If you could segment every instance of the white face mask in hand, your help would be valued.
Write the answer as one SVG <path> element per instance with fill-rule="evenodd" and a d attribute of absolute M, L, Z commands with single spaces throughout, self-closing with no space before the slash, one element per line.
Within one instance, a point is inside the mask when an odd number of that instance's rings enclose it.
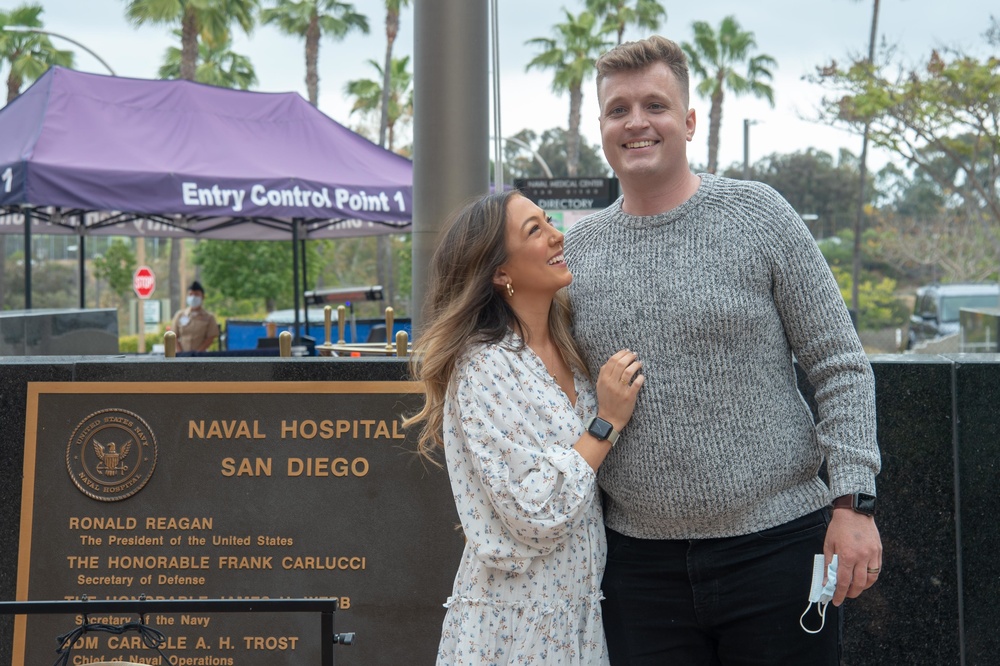
<path fill-rule="evenodd" d="M 826 571 L 827 583 L 823 585 L 825 555 L 820 554 L 814 556 L 813 573 L 808 606 L 800 618 L 800 625 L 806 633 L 814 634 L 819 633 L 825 625 L 825 613 L 828 605 L 833 598 L 836 586 L 838 559 L 837 555 L 833 555 L 832 560 Z M 815 602 L 821 621 L 819 628 L 812 630 L 805 626 L 804 619 Z"/>

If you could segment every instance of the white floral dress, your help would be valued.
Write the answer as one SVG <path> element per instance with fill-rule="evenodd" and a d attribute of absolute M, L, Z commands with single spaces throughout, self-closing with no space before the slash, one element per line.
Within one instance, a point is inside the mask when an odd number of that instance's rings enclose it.
<path fill-rule="evenodd" d="M 585 424 L 596 412 L 596 399 L 592 383 L 585 375 L 575 373 L 576 407 L 547 372 L 540 358 L 529 348 L 514 352 L 521 340 L 512 332 L 501 345 L 476 345 L 457 364 L 445 404 L 444 431 L 446 461 L 466 544 L 447 609 L 437 661 L 441 666 L 525 664 L 552 666 L 608 664 L 600 607 L 600 584 L 606 561 L 606 542 L 594 471 L 572 446 L 584 434 Z"/>

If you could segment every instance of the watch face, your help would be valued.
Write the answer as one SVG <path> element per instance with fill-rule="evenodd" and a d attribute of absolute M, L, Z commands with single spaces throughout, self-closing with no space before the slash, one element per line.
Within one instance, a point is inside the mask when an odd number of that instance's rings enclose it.
<path fill-rule="evenodd" d="M 598 439 L 601 440 L 606 440 L 611 434 L 613 430 L 612 424 L 602 419 L 595 417 L 591 422 L 588 428 L 588 432 Z"/>
<path fill-rule="evenodd" d="M 855 496 L 855 510 L 868 515 L 872 515 L 875 513 L 876 505 L 876 497 L 872 495 L 863 493 L 857 493 Z"/>

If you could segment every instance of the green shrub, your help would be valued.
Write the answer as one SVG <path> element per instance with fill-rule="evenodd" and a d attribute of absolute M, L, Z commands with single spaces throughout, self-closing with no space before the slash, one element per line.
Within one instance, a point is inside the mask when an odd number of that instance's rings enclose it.
<path fill-rule="evenodd" d="M 857 325 L 859 329 L 871 330 L 897 326 L 902 326 L 907 319 L 909 311 L 906 304 L 895 295 L 896 281 L 889 278 L 863 279 L 858 286 L 858 302 L 859 308 Z M 852 287 L 852 279 L 850 270 L 845 270 L 835 266 L 830 266 L 845 301 L 850 306 Z"/>
<path fill-rule="evenodd" d="M 138 335 L 125 335 L 119 337 L 119 351 L 123 353 L 138 353 Z M 163 343 L 163 333 L 147 333 L 145 337 L 146 353 L 152 352 L 153 345 Z"/>

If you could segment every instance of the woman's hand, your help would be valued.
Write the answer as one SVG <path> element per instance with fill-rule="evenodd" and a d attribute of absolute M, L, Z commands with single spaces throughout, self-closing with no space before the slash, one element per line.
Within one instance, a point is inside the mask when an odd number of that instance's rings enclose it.
<path fill-rule="evenodd" d="M 615 354 L 601 367 L 596 384 L 599 417 L 611 423 L 617 431 L 621 431 L 631 418 L 639 390 L 644 382 L 644 376 L 638 373 L 643 365 L 638 359 L 637 354 L 627 349 L 622 349 Z"/>
<path fill-rule="evenodd" d="M 596 384 L 599 417 L 611 423 L 615 430 L 620 432 L 631 418 L 638 393 L 644 381 L 644 376 L 638 373 L 642 366 L 635 353 L 625 349 L 616 353 L 601 367 Z M 592 468 L 596 472 L 612 448 L 607 441 L 600 441 L 590 434 L 586 434 L 573 446 Z"/>

